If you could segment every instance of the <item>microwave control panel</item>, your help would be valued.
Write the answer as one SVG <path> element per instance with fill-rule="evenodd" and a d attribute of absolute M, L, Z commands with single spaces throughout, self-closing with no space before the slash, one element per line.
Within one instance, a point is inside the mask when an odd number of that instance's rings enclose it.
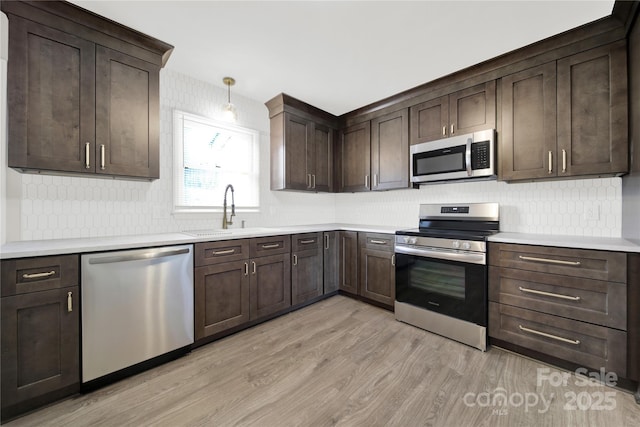
<path fill-rule="evenodd" d="M 483 169 L 490 168 L 490 141 L 482 141 L 471 144 L 471 165 L 473 170 Z"/>

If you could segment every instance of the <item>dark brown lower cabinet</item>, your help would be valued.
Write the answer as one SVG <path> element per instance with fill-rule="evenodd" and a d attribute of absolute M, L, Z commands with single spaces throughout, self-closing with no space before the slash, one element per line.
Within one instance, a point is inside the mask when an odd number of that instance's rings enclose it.
<path fill-rule="evenodd" d="M 249 260 L 244 261 L 235 261 L 195 268 L 195 340 L 201 339 L 250 321 L 249 296 L 250 291 Z"/>
<path fill-rule="evenodd" d="M 251 260 L 250 287 L 250 316 L 251 320 L 271 315 L 287 308 L 291 306 L 291 262 L 289 253 L 284 253 L 257 258 Z"/>
<path fill-rule="evenodd" d="M 79 353 L 79 286 L 68 287 L 3 297 L 1 301 L 1 346 L 1 363 L 2 421 L 26 411 L 79 391 L 80 380 Z"/>
<path fill-rule="evenodd" d="M 323 251 L 322 247 L 323 239 L 323 234 L 319 232 L 317 233 L 308 233 L 293 235 L 292 240 L 291 294 L 292 305 L 298 305 L 323 295 Z"/>
<path fill-rule="evenodd" d="M 340 256 L 339 247 L 338 248 L 340 232 L 338 231 L 332 231 L 328 232 L 324 232 L 323 239 L 323 265 L 324 275 L 323 273 L 324 294 L 335 292 L 339 289 Z"/>
<path fill-rule="evenodd" d="M 385 234 L 364 233 L 360 233 L 359 238 L 360 249 L 359 262 L 360 267 L 359 284 L 359 293 L 362 297 L 379 302 L 387 306 L 392 307 L 395 300 L 395 277 L 394 254 L 394 236 Z"/>
<path fill-rule="evenodd" d="M 340 231 L 338 240 L 339 262 L 339 290 L 356 295 L 358 294 L 358 233 L 354 231 Z"/>

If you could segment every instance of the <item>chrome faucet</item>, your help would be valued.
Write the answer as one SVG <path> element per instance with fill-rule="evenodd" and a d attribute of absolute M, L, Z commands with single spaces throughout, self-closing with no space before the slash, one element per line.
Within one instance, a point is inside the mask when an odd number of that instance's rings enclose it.
<path fill-rule="evenodd" d="M 223 217 L 222 228 L 227 229 L 229 225 L 233 225 L 232 219 L 235 215 L 235 211 L 234 188 L 230 183 L 225 189 L 223 207 Z M 231 214 L 228 220 L 227 217 L 227 193 L 230 188 L 231 192 L 232 199 L 231 208 Z"/>

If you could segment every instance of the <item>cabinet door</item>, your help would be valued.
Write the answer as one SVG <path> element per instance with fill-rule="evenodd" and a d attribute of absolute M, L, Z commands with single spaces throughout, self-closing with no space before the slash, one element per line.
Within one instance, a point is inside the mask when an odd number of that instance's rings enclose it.
<path fill-rule="evenodd" d="M 300 304 L 322 295 L 323 293 L 323 265 L 322 250 L 319 246 L 309 250 L 298 251 L 292 254 L 293 262 L 291 273 L 292 305 Z"/>
<path fill-rule="evenodd" d="M 384 190 L 400 188 L 407 188 L 409 184 L 409 148 L 408 139 L 409 113 L 407 108 L 375 119 L 371 120 L 371 165 L 372 179 L 371 186 L 372 190 Z"/>
<path fill-rule="evenodd" d="M 620 42 L 583 52 L 558 61 L 557 65 L 558 75 L 557 101 L 558 107 L 558 176 L 583 175 L 591 175 L 605 173 L 623 173 L 628 171 L 628 141 L 626 47 L 625 42 Z"/>
<path fill-rule="evenodd" d="M 228 262 L 204 267 L 195 268 L 195 336 L 196 340 L 212 335 L 242 324 L 248 322 L 250 318 L 249 301 L 249 260 Z"/>
<path fill-rule="evenodd" d="M 310 166 L 315 162 L 315 152 L 313 144 L 311 140 L 313 129 L 313 122 L 307 119 L 302 118 L 289 113 L 285 113 L 285 188 L 295 190 L 306 190 L 311 188 L 311 170 Z"/>
<path fill-rule="evenodd" d="M 95 45 L 72 35 L 11 15 L 8 72 L 8 81 L 12 83 L 7 87 L 9 135 L 8 160 L 11 167 L 77 172 L 93 172 L 95 163 L 92 153 L 95 141 Z M 89 150 L 89 158 L 84 157 Z"/>
<path fill-rule="evenodd" d="M 1 299 L 2 335 L 2 361 L 1 383 L 3 418 L 10 415 L 10 407 L 37 398 L 64 388 L 69 389 L 69 394 L 79 390 L 79 299 L 78 286 L 5 297 Z M 39 401 L 40 405 L 47 402 Z"/>
<path fill-rule="evenodd" d="M 328 294 L 337 291 L 339 287 L 339 278 L 340 254 L 338 246 L 340 231 L 332 231 L 330 232 L 324 232 L 323 241 L 324 261 L 324 294 Z"/>
<path fill-rule="evenodd" d="M 355 295 L 358 294 L 358 233 L 351 231 L 340 231 L 339 236 L 339 260 L 340 264 L 339 271 L 339 290 L 347 292 Z"/>
<path fill-rule="evenodd" d="M 348 127 L 341 132 L 341 145 L 340 149 L 341 163 L 341 169 L 340 192 L 347 192 L 370 191 L 370 122 L 365 122 Z"/>
<path fill-rule="evenodd" d="M 495 81 L 491 81 L 486 83 L 465 89 L 449 95 L 449 136 L 460 134 L 464 134 L 487 129 L 494 129 L 496 126 L 496 90 Z"/>
<path fill-rule="evenodd" d="M 159 178 L 159 67 L 155 65 L 101 46 L 96 47 L 96 157 L 98 161 L 95 172 L 103 174 L 148 178 Z"/>
<path fill-rule="evenodd" d="M 312 177 L 312 190 L 319 191 L 329 192 L 333 191 L 333 134 L 334 130 L 327 126 L 319 124 L 315 124 L 313 131 L 313 171 L 311 171 Z"/>
<path fill-rule="evenodd" d="M 290 253 L 255 258 L 251 260 L 250 285 L 250 316 L 251 320 L 270 315 L 287 308 L 291 306 L 291 268 Z"/>
<path fill-rule="evenodd" d="M 388 306 L 393 306 L 395 299 L 395 268 L 392 261 L 393 253 L 386 251 L 378 251 L 362 247 L 360 253 L 360 295 L 366 298 L 380 302 Z"/>
<path fill-rule="evenodd" d="M 500 158 L 501 164 L 500 179 L 505 180 L 534 179 L 555 176 L 556 166 L 556 62 L 546 64 L 504 77 L 501 81 L 502 97 L 501 103 L 502 113 L 502 131 L 500 141 Z"/>
<path fill-rule="evenodd" d="M 449 135 L 449 96 L 444 96 L 410 107 L 410 113 L 411 119 L 410 144 L 412 145 L 444 138 Z"/>

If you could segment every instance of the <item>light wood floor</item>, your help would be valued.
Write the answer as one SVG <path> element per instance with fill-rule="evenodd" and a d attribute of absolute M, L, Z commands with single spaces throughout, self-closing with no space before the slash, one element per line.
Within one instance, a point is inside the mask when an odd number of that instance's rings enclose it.
<path fill-rule="evenodd" d="M 485 353 L 396 321 L 390 312 L 341 296 L 337 296 L 200 348 L 180 359 L 88 394 L 77 396 L 13 421 L 9 426 L 184 426 L 330 426 L 534 426 L 640 426 L 640 408 L 629 393 L 599 385 L 582 385 L 575 376 L 569 376 L 566 386 L 555 387 L 548 380 L 536 385 L 537 369 L 547 369 L 554 378 L 564 372 L 496 348 Z M 491 406 L 491 397 L 501 393 L 508 399 L 507 406 Z M 595 409 L 596 399 L 605 407 L 615 405 L 615 409 Z M 552 402 L 547 412 L 540 396 Z M 521 399 L 529 399 L 531 406 L 526 408 Z M 575 406 L 575 410 L 564 409 L 564 405 Z M 605 392 L 614 393 L 604 401 Z M 534 395 L 540 400 L 534 406 Z"/>

